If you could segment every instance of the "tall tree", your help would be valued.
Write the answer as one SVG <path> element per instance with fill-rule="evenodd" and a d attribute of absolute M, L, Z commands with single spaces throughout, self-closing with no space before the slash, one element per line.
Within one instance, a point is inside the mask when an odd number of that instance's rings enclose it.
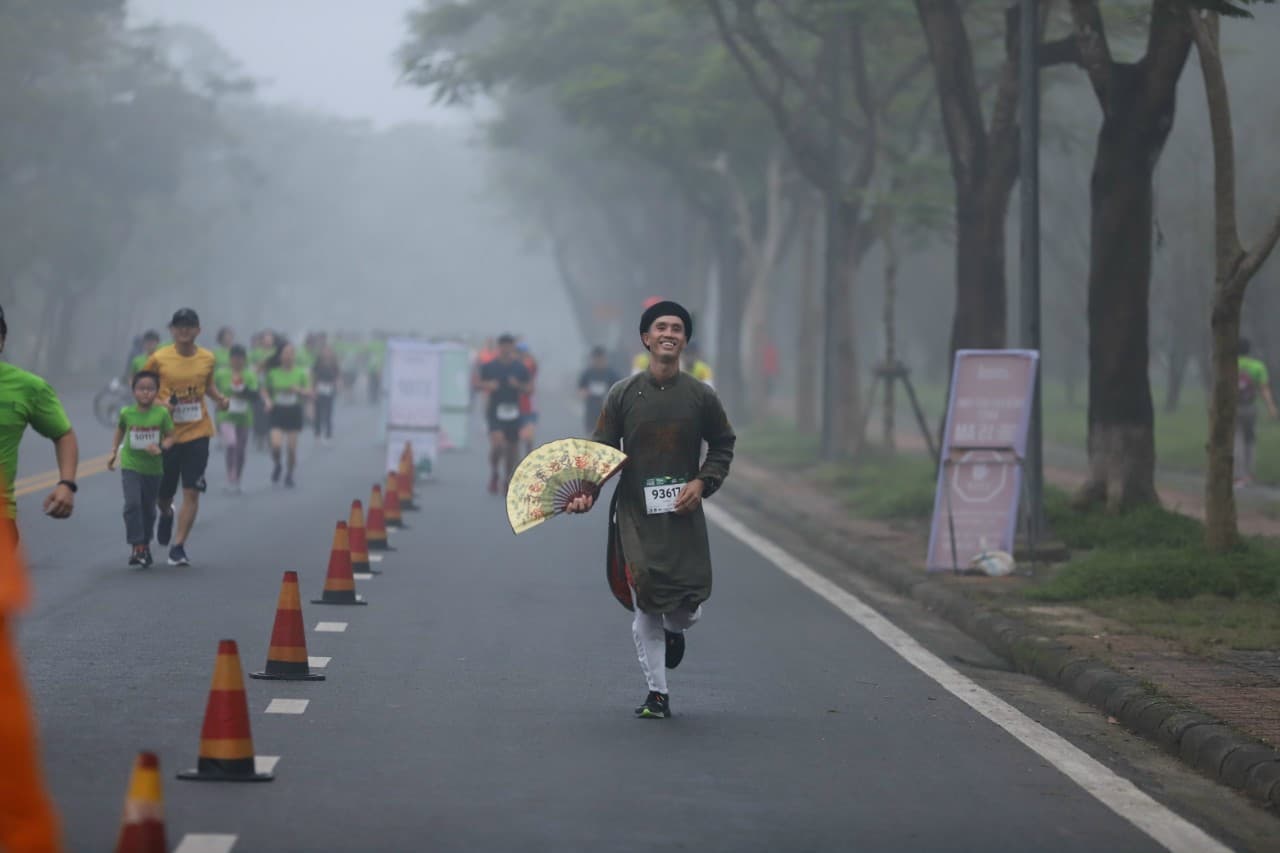
<path fill-rule="evenodd" d="M 1255 247 L 1247 250 L 1240 236 L 1236 206 L 1236 163 L 1229 94 L 1220 46 L 1220 12 L 1240 14 L 1246 10 L 1228 3 L 1218 3 L 1214 11 L 1185 10 L 1200 62 L 1210 120 L 1214 168 L 1215 280 L 1211 313 L 1213 374 L 1209 407 L 1208 472 L 1206 480 L 1206 544 L 1212 551 L 1223 552 L 1235 546 L 1239 540 L 1233 482 L 1233 455 L 1237 408 L 1237 366 L 1241 311 L 1247 286 L 1271 254 L 1280 238 L 1280 213 L 1275 217 Z"/>

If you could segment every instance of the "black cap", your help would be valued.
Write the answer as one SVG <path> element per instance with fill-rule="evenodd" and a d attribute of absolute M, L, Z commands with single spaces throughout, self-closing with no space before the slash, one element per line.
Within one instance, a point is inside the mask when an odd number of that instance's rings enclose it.
<path fill-rule="evenodd" d="M 183 327 L 199 327 L 200 323 L 198 315 L 193 309 L 187 308 L 182 308 L 175 312 L 171 320 L 170 326 Z"/>
<path fill-rule="evenodd" d="M 693 323 L 690 313 L 678 303 L 668 300 L 664 300 L 653 305 L 644 311 L 640 323 L 639 330 L 641 334 L 647 333 L 653 324 L 659 317 L 668 316 L 675 316 L 681 319 L 685 327 L 686 341 L 691 340 L 693 336 Z"/>

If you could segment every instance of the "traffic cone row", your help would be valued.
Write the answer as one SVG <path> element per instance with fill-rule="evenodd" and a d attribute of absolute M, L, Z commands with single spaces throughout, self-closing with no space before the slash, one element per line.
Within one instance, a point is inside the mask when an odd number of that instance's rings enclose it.
<path fill-rule="evenodd" d="M 196 768 L 177 773 L 179 779 L 201 781 L 272 781 L 273 773 L 257 771 L 238 644 L 232 639 L 219 641 L 201 734 Z M 387 472 L 385 507 L 380 485 L 373 485 L 367 518 L 360 500 L 352 501 L 348 520 L 336 522 L 322 596 L 312 603 L 334 605 L 364 605 L 368 603 L 355 592 L 354 572 L 379 572 L 371 567 L 370 551 L 392 551 L 388 543 L 387 526 L 403 527 L 402 508 L 415 509 L 413 455 L 411 445 L 406 444 L 397 471 Z M 115 853 L 165 853 L 167 848 L 158 757 L 152 752 L 141 752 L 134 763 Z M 306 643 L 297 571 L 284 571 L 264 670 L 250 674 L 252 678 L 269 680 L 322 681 L 326 676 L 311 672 Z"/>

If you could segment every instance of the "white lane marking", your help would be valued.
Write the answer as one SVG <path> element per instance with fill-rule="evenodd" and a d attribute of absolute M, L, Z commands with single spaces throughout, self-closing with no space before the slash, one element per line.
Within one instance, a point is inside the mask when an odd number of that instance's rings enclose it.
<path fill-rule="evenodd" d="M 363 581 L 372 580 L 374 576 L 372 573 L 362 573 L 358 572 L 353 574 L 353 579 Z"/>
<path fill-rule="evenodd" d="M 317 632 L 333 632 L 340 633 L 346 631 L 348 623 L 344 622 L 323 622 L 318 622 L 314 630 Z"/>
<path fill-rule="evenodd" d="M 369 554 L 369 563 L 381 563 L 385 557 L 380 554 Z"/>
<path fill-rule="evenodd" d="M 332 658 L 327 656 L 308 656 L 308 666 L 312 669 L 322 669 L 327 667 Z"/>
<path fill-rule="evenodd" d="M 827 601 L 953 695 L 1034 751 L 1116 814 L 1141 830 L 1171 853 L 1231 853 L 1230 849 L 1138 789 L 1132 782 L 1120 776 L 1060 736 L 1031 719 L 951 667 L 849 591 L 832 582 L 772 542 L 755 533 L 722 508 L 707 505 L 704 509 L 709 519 L 804 586 Z"/>
<path fill-rule="evenodd" d="M 187 833 L 182 839 L 174 853 L 229 853 L 233 848 L 238 836 L 225 834 L 193 834 Z"/>
<path fill-rule="evenodd" d="M 280 756 L 260 755 L 255 755 L 255 772 L 260 773 L 273 773 L 275 768 L 280 760 Z"/>
<path fill-rule="evenodd" d="M 308 706 L 310 700 L 304 699 L 295 699 L 273 698 L 265 710 L 265 713 L 272 714 L 303 714 Z"/>

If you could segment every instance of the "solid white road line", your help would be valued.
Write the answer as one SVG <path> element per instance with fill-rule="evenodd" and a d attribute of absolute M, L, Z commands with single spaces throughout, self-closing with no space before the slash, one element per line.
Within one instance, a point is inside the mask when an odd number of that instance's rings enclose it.
<path fill-rule="evenodd" d="M 304 714 L 310 700 L 304 699 L 295 699 L 273 698 L 266 708 L 264 713 L 273 714 Z"/>
<path fill-rule="evenodd" d="M 273 773 L 275 768 L 280 760 L 280 756 L 255 755 L 255 772 L 260 773 Z"/>
<path fill-rule="evenodd" d="M 174 853 L 230 853 L 237 839 L 237 835 L 217 834 L 189 834 L 184 835 Z"/>
<path fill-rule="evenodd" d="M 322 669 L 327 667 L 332 658 L 327 656 L 308 656 L 308 666 L 312 669 Z"/>
<path fill-rule="evenodd" d="M 775 544 L 750 530 L 728 512 L 714 505 L 704 507 L 708 518 L 795 580 L 830 603 L 942 687 L 1032 750 L 1118 815 L 1125 819 L 1172 853 L 1232 853 L 1229 849 L 1057 734 L 1044 727 L 949 666 L 852 593 L 835 584 Z"/>
<path fill-rule="evenodd" d="M 340 633 L 346 631 L 348 623 L 344 622 L 323 622 L 318 622 L 314 630 L 317 632 L 333 632 Z"/>

